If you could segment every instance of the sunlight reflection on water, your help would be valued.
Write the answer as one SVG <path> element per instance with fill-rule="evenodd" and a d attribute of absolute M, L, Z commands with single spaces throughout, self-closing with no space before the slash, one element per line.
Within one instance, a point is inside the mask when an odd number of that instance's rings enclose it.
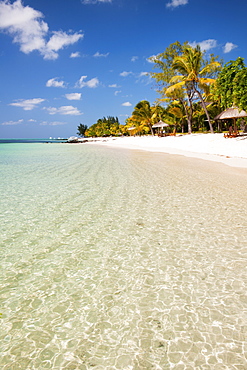
<path fill-rule="evenodd" d="M 182 369 L 222 369 L 247 368 L 246 354 L 247 288 L 246 261 L 247 254 L 246 221 L 247 208 L 246 171 L 227 167 L 223 165 L 176 156 L 82 145 L 55 144 L 51 145 L 39 144 L 31 145 L 15 144 L 15 147 L 1 148 L 1 268 L 0 273 L 2 325 L 1 336 L 2 350 L 1 369 Z"/>

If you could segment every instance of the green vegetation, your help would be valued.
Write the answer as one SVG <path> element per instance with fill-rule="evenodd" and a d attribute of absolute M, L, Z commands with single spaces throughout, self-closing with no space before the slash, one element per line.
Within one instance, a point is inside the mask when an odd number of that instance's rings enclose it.
<path fill-rule="evenodd" d="M 237 106 L 242 109 L 247 109 L 247 69 L 244 63 L 244 59 L 239 57 L 236 61 L 231 61 L 225 64 L 223 68 L 218 77 L 213 90 L 214 99 L 218 102 L 222 109 L 228 108 L 232 106 Z"/>
<path fill-rule="evenodd" d="M 108 116 L 107 118 L 103 117 L 102 119 L 98 119 L 97 123 L 93 124 L 90 128 L 85 131 L 85 136 L 99 137 L 104 136 L 115 136 L 121 134 L 120 125 L 119 121 L 117 117 Z"/>
<path fill-rule="evenodd" d="M 221 67 L 221 62 L 217 60 L 218 58 L 211 54 L 208 59 L 198 46 L 194 48 L 185 43 L 182 46 L 178 41 L 168 47 L 164 53 L 158 55 L 153 61 L 155 64 L 154 68 L 158 68 L 162 71 L 150 74 L 155 79 L 158 84 L 158 92 L 162 95 L 160 100 L 170 102 L 178 100 L 183 107 L 184 112 L 186 116 L 188 127 L 188 132 L 192 133 L 192 122 L 194 110 L 194 103 L 200 101 L 208 122 L 211 133 L 213 129 L 207 108 L 206 101 L 209 95 L 210 87 L 214 82 Z"/>
<path fill-rule="evenodd" d="M 203 54 L 199 46 L 192 48 L 187 46 L 185 47 L 182 55 L 175 58 L 172 65 L 173 69 L 180 74 L 174 75 L 170 81 L 170 87 L 165 91 L 168 93 L 178 89 L 184 88 L 186 92 L 188 99 L 192 105 L 194 99 L 199 99 L 201 103 L 207 118 L 211 133 L 213 133 L 213 128 L 210 119 L 203 96 L 207 97 L 209 90 L 209 85 L 215 82 L 215 79 L 209 77 L 215 72 L 221 67 L 220 63 L 215 61 L 214 58 L 207 63 L 203 60 Z M 190 134 L 192 130 L 191 122 L 188 122 L 188 128 Z M 203 64 L 206 64 L 204 67 Z"/>
<path fill-rule="evenodd" d="M 92 137 L 105 136 L 154 134 L 152 126 L 160 120 L 169 124 L 171 132 L 174 128 L 178 132 L 187 132 L 219 131 L 224 127 L 224 122 L 216 125 L 214 119 L 221 111 L 234 105 L 247 111 L 247 68 L 242 57 L 223 65 L 223 61 L 213 54 L 208 55 L 197 46 L 194 48 L 186 42 L 182 44 L 177 41 L 166 48 L 164 52 L 150 58 L 154 65 L 154 72 L 149 73 L 156 83 L 156 90 L 160 97 L 153 105 L 145 99 L 137 103 L 130 117 L 126 119 L 125 125 L 120 125 L 118 118 L 110 116 L 101 118 L 89 128 L 83 129 L 87 126 L 80 124 L 78 128 L 78 134 Z"/>
<path fill-rule="evenodd" d="M 84 137 L 82 136 L 84 136 L 86 131 L 88 127 L 87 125 L 80 124 L 77 128 L 78 130 L 77 135 Z"/>

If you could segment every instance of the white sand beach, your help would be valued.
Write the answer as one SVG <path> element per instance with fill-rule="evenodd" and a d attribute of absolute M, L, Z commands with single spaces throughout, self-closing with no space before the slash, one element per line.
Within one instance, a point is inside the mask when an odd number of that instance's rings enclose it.
<path fill-rule="evenodd" d="M 92 144 L 109 146 L 118 148 L 135 149 L 181 155 L 219 162 L 221 162 L 230 166 L 247 168 L 247 136 L 243 135 L 236 138 L 225 138 L 223 134 L 219 133 L 220 134 L 198 134 L 170 136 L 165 137 L 151 136 L 120 137 L 98 138 L 87 138 L 88 142 L 86 144 Z"/>

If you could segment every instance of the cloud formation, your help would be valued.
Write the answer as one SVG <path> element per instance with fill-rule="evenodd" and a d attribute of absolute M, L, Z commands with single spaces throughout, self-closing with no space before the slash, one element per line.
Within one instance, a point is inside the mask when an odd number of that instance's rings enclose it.
<path fill-rule="evenodd" d="M 150 74 L 147 72 L 141 72 L 139 75 L 139 77 L 147 76 Z"/>
<path fill-rule="evenodd" d="M 42 126 L 58 126 L 68 124 L 65 122 L 56 121 L 50 122 L 44 121 L 39 124 Z"/>
<path fill-rule="evenodd" d="M 6 125 L 9 126 L 21 124 L 23 121 L 23 119 L 21 119 L 17 121 L 7 121 L 2 123 L 2 125 Z"/>
<path fill-rule="evenodd" d="M 79 93 L 71 93 L 69 94 L 65 94 L 65 97 L 69 100 L 79 100 L 81 99 L 81 95 L 83 94 Z"/>
<path fill-rule="evenodd" d="M 121 106 L 124 106 L 129 107 L 133 105 L 129 102 L 125 102 L 121 104 L 123 105 Z"/>
<path fill-rule="evenodd" d="M 76 58 L 80 57 L 80 52 L 75 52 L 70 54 L 70 58 Z"/>
<path fill-rule="evenodd" d="M 58 54 L 57 52 L 65 47 L 73 44 L 80 40 L 84 36 L 80 33 L 68 33 L 61 31 L 55 31 L 54 30 L 53 35 L 50 39 L 46 44 L 44 59 L 56 59 L 58 58 Z"/>
<path fill-rule="evenodd" d="M 95 88 L 99 85 L 99 81 L 96 77 L 91 79 L 87 81 L 84 80 L 88 77 L 86 76 L 81 76 L 81 77 L 76 83 L 75 87 L 82 88 L 84 87 Z"/>
<path fill-rule="evenodd" d="M 107 57 L 109 54 L 109 52 L 104 54 L 97 52 L 92 56 L 97 57 Z"/>
<path fill-rule="evenodd" d="M 62 106 L 58 108 L 52 107 L 45 108 L 43 109 L 47 110 L 50 115 L 58 114 L 65 115 L 79 115 L 83 114 L 78 110 L 78 108 L 71 106 Z"/>
<path fill-rule="evenodd" d="M 33 98 L 35 99 L 31 99 L 23 100 L 24 99 L 19 100 L 14 103 L 8 104 L 12 106 L 20 107 L 27 111 L 31 110 L 37 107 L 37 105 L 38 105 L 44 101 L 45 101 L 45 99 L 39 98 Z"/>
<path fill-rule="evenodd" d="M 133 56 L 131 59 L 132 62 L 134 62 L 140 58 L 137 56 Z"/>
<path fill-rule="evenodd" d="M 224 45 L 223 50 L 223 52 L 226 53 L 228 53 L 234 49 L 237 48 L 237 45 L 230 42 L 228 42 Z"/>
<path fill-rule="evenodd" d="M 124 71 L 120 73 L 120 76 L 125 77 L 129 76 L 130 75 L 134 73 L 132 72 L 130 72 Z"/>
<path fill-rule="evenodd" d="M 49 87 L 58 87 L 65 88 L 65 82 L 63 81 L 58 81 L 58 80 L 57 76 L 56 78 L 49 79 L 46 83 L 46 86 Z"/>
<path fill-rule="evenodd" d="M 213 39 L 207 39 L 209 40 L 205 40 L 200 42 L 193 41 L 195 42 L 190 42 L 189 44 L 194 48 L 198 45 L 200 46 L 201 50 L 206 51 L 210 50 L 211 49 L 216 47 L 217 45 L 217 40 Z"/>
<path fill-rule="evenodd" d="M 56 60 L 59 56 L 58 51 L 69 45 L 72 45 L 84 37 L 84 36 L 81 32 L 77 33 L 59 31 L 55 31 L 49 40 L 46 39 L 48 34 L 49 28 L 47 23 L 41 19 L 45 16 L 40 12 L 28 6 L 24 6 L 21 0 L 16 0 L 13 4 L 8 0 L 3 0 L 0 4 L 0 30 L 7 33 L 13 37 L 13 42 L 20 45 L 20 49 L 23 53 L 28 54 L 36 50 L 42 55 L 44 59 Z"/>
<path fill-rule="evenodd" d="M 165 5 L 169 8 L 175 8 L 181 5 L 186 5 L 188 2 L 188 0 L 171 0 L 170 2 Z"/>

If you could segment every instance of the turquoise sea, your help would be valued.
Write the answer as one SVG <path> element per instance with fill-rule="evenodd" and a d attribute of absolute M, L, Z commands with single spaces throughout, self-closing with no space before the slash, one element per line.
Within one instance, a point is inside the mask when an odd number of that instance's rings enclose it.
<path fill-rule="evenodd" d="M 1 194 L 0 217 L 0 310 L 1 314 L 0 347 L 0 368 L 4 370 L 41 370 L 45 369 L 96 370 L 142 370 L 247 369 L 247 171 L 212 162 L 177 156 L 133 150 L 116 149 L 87 144 L 12 143 L 0 143 L 0 188 Z"/>

